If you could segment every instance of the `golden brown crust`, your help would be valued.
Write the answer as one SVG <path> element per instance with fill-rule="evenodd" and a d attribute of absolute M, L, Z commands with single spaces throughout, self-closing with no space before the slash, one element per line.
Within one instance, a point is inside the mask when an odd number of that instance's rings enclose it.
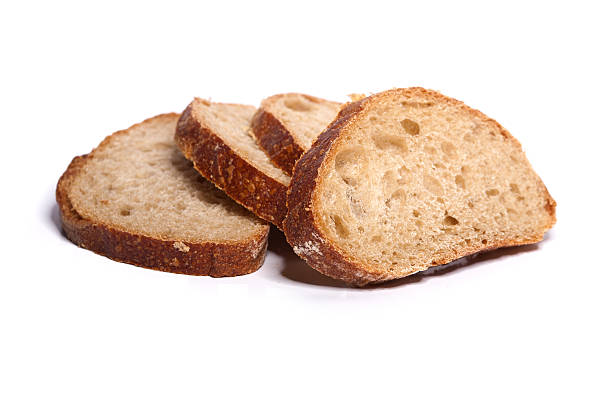
<path fill-rule="evenodd" d="M 175 140 L 179 148 L 187 158 L 193 162 L 196 170 L 222 190 L 231 198 L 261 218 L 271 222 L 281 228 L 286 214 L 286 200 L 287 186 L 268 176 L 246 161 L 210 129 L 198 121 L 193 111 L 193 101 L 182 114 L 178 122 L 175 136 Z"/>
<path fill-rule="evenodd" d="M 520 143 L 506 130 L 494 120 L 458 101 L 435 92 L 421 88 L 409 88 L 386 91 L 343 106 L 335 121 L 319 137 L 313 146 L 296 163 L 287 198 L 288 213 L 284 223 L 284 231 L 288 241 L 296 253 L 311 266 L 326 275 L 359 286 L 400 277 L 391 274 L 385 270 L 377 270 L 357 261 L 327 238 L 320 228 L 312 208 L 314 204 L 314 195 L 320 169 L 326 168 L 333 151 L 329 154 L 337 140 L 343 132 L 349 131 L 359 116 L 369 105 L 393 92 L 404 92 L 411 96 L 418 94 L 460 107 L 497 127 L 504 136 L 520 147 Z M 556 204 L 540 180 L 545 200 L 543 205 L 551 216 L 550 223 L 542 229 L 539 234 L 518 240 L 502 240 L 495 242 L 489 242 L 485 245 L 468 247 L 464 251 L 455 253 L 451 256 L 432 260 L 430 266 L 442 265 L 462 257 L 478 252 L 503 247 L 523 245 L 541 241 L 545 232 L 554 225 Z"/>
<path fill-rule="evenodd" d="M 265 257 L 269 227 L 264 228 L 250 239 L 242 242 L 180 242 L 132 233 L 98 221 L 83 218 L 72 205 L 68 192 L 73 181 L 91 156 L 84 155 L 75 157 L 59 180 L 56 191 L 56 198 L 60 211 L 62 226 L 67 237 L 77 245 L 117 261 L 152 269 L 176 273 L 195 275 L 206 275 L 214 277 L 222 277 L 243 275 L 256 271 L 263 263 Z M 110 139 L 130 130 L 115 132 L 103 141 L 97 149 L 107 144 Z M 143 123 L 164 116 L 178 117 L 178 114 L 168 114 L 149 119 Z M 185 251 L 183 245 L 189 246 L 189 250 Z"/>
<path fill-rule="evenodd" d="M 293 168 L 296 162 L 302 155 L 304 151 L 295 141 L 292 135 L 276 117 L 264 109 L 264 107 L 260 107 L 254 116 L 251 123 L 251 127 L 256 140 L 261 147 L 267 154 L 271 161 L 289 175 L 293 173 Z"/>

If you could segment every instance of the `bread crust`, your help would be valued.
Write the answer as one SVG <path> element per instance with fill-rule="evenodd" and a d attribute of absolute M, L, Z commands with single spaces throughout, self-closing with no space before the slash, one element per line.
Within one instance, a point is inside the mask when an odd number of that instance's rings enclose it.
<path fill-rule="evenodd" d="M 520 147 L 520 143 L 498 123 L 477 110 L 471 108 L 459 101 L 423 88 L 409 88 L 389 90 L 346 105 L 342 109 L 333 123 L 319 137 L 313 146 L 299 159 L 294 168 L 294 172 L 289 188 L 287 200 L 288 213 L 284 223 L 284 231 L 288 241 L 296 253 L 311 266 L 327 276 L 358 286 L 403 277 L 424 270 L 420 269 L 398 275 L 382 269 L 375 269 L 357 260 L 325 236 L 313 208 L 315 199 L 315 192 L 319 179 L 320 170 L 325 169 L 330 165 L 336 143 L 343 132 L 350 131 L 362 112 L 378 99 L 385 98 L 389 93 L 400 92 L 410 96 L 421 95 L 459 107 L 489 123 L 498 128 L 503 136 Z M 550 222 L 539 234 L 518 240 L 508 240 L 490 241 L 485 245 L 466 247 L 462 252 L 430 261 L 429 266 L 443 265 L 459 258 L 479 252 L 504 247 L 524 245 L 541 241 L 545 232 L 553 226 L 556 220 L 555 213 L 556 204 L 540 180 L 545 199 L 544 207 L 551 217 Z"/>
<path fill-rule="evenodd" d="M 286 202 L 287 186 L 268 176 L 246 161 L 209 128 L 199 122 L 193 111 L 193 105 L 196 99 L 183 112 L 178 122 L 175 137 L 176 143 L 187 159 L 192 161 L 196 170 L 222 190 L 231 198 L 261 218 L 270 222 L 282 229 L 282 223 L 286 215 Z"/>
<path fill-rule="evenodd" d="M 138 234 L 101 222 L 82 217 L 73 206 L 69 198 L 69 189 L 75 178 L 92 155 L 82 155 L 74 158 L 59 180 L 56 191 L 56 199 L 60 212 L 62 227 L 67 238 L 79 246 L 117 261 L 151 269 L 183 274 L 222 277 L 236 276 L 251 273 L 260 268 L 265 258 L 269 226 L 262 226 L 261 230 L 249 239 L 237 242 L 229 241 L 192 242 L 171 240 Z M 110 139 L 128 132 L 131 128 L 107 137 L 94 151 L 107 144 Z M 144 123 L 166 117 L 177 118 L 178 114 L 158 115 L 143 122 Z"/>
<path fill-rule="evenodd" d="M 293 174 L 293 168 L 298 159 L 303 155 L 304 151 L 295 141 L 292 135 L 277 118 L 263 107 L 260 107 L 252 118 L 251 127 L 256 140 L 261 147 L 267 154 L 271 161 L 289 175 Z"/>
<path fill-rule="evenodd" d="M 300 146 L 293 135 L 271 111 L 269 108 L 277 99 L 292 96 L 300 96 L 309 100 L 315 103 L 331 103 L 331 101 L 305 94 L 291 93 L 272 95 L 263 100 L 260 107 L 252 118 L 251 127 L 255 139 L 261 147 L 267 154 L 271 161 L 289 175 L 292 175 L 294 166 L 297 161 L 304 153 L 304 147 Z"/>

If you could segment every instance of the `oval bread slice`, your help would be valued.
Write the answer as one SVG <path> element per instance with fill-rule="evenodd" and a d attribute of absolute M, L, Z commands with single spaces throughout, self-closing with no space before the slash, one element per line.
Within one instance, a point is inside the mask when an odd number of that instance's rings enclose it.
<path fill-rule="evenodd" d="M 259 144 L 268 155 L 274 164 L 290 175 L 296 162 L 304 152 L 309 149 L 317 137 L 333 120 L 339 111 L 341 104 L 304 94 L 294 93 L 288 93 L 271 96 L 262 101 L 260 107 L 253 117 L 251 124 L 254 136 Z"/>
<path fill-rule="evenodd" d="M 272 163 L 265 153 L 250 135 L 250 122 L 255 110 L 254 106 L 210 102 L 196 97 L 182 114 L 177 127 L 175 138 L 177 144 L 185 156 L 194 163 L 195 169 L 221 189 L 230 197 L 260 217 L 282 228 L 282 222 L 286 214 L 286 193 L 291 178 Z"/>
<path fill-rule="evenodd" d="M 269 226 L 235 203 L 197 173 L 174 144 L 173 138 L 179 114 L 166 114 L 152 118 L 109 136 L 95 149 L 87 155 L 75 157 L 59 181 L 56 192 L 63 228 L 67 237 L 78 245 L 115 260 L 157 270 L 196 275 L 208 275 L 216 277 L 242 275 L 255 271 L 262 265 L 265 256 Z"/>
<path fill-rule="evenodd" d="M 296 253 L 323 274 L 357 285 L 362 285 L 403 277 L 436 265 L 440 265 L 479 251 L 538 242 L 555 222 L 555 202 L 527 160 L 518 141 L 494 120 L 456 100 L 422 88 L 411 88 L 386 91 L 347 105 L 312 147 L 296 164 L 288 195 L 288 214 L 284 224 L 286 237 Z"/>

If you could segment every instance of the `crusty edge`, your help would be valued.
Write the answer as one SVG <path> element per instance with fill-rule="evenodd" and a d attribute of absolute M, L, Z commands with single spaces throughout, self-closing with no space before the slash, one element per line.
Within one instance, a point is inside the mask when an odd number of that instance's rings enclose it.
<path fill-rule="evenodd" d="M 75 209 L 70 201 L 68 191 L 76 176 L 91 157 L 90 155 L 82 155 L 74 158 L 59 180 L 56 191 L 56 198 L 60 212 L 62 227 L 67 238 L 79 246 L 117 261 L 151 269 L 183 274 L 219 277 L 237 276 L 252 273 L 261 267 L 265 257 L 267 246 L 269 227 L 263 228 L 250 239 L 239 242 L 206 242 L 198 243 L 182 241 L 177 245 L 178 241 L 162 239 L 128 232 L 99 221 L 83 218 Z M 128 131 L 130 129 L 114 133 L 103 141 L 98 148 L 108 143 L 111 138 Z M 160 115 L 146 121 L 150 121 L 165 115 Z M 167 116 L 179 116 L 176 114 L 167 114 Z M 185 246 L 190 248 L 185 252 Z"/>
<path fill-rule="evenodd" d="M 295 141 L 292 135 L 277 118 L 261 106 L 252 118 L 251 127 L 256 140 L 260 146 L 266 153 L 272 162 L 290 176 L 291 175 L 295 164 L 302 155 L 304 151 Z"/>
<path fill-rule="evenodd" d="M 281 229 L 286 213 L 286 202 L 287 186 L 265 174 L 246 161 L 209 128 L 205 124 L 200 123 L 193 112 L 193 105 L 198 100 L 196 99 L 183 112 L 178 122 L 175 137 L 176 144 L 186 157 L 193 162 L 196 170 L 222 190 L 231 198 L 258 216 L 273 223 Z"/>
<path fill-rule="evenodd" d="M 296 253 L 311 266 L 327 276 L 358 286 L 384 281 L 419 272 L 424 269 L 415 270 L 401 276 L 392 274 L 385 270 L 375 270 L 353 258 L 327 238 L 318 225 L 313 211 L 314 195 L 320 169 L 326 166 L 326 159 L 335 142 L 343 131 L 350 128 L 352 124 L 367 105 L 391 92 L 406 92 L 426 95 L 462 108 L 497 127 L 504 136 L 520 147 L 520 143 L 496 121 L 456 100 L 423 88 L 411 88 L 388 91 L 345 105 L 335 120 L 317 140 L 311 149 L 304 154 L 296 163 L 287 198 L 288 213 L 284 223 L 286 238 Z M 541 180 L 540 181 L 545 198 L 544 206 L 551 217 L 550 222 L 539 234 L 518 240 L 502 240 L 495 242 L 489 242 L 485 245 L 469 247 L 450 256 L 432 260 L 430 266 L 442 265 L 462 257 L 482 251 L 503 247 L 524 245 L 541 241 L 546 230 L 550 229 L 556 221 L 555 212 L 556 204 Z"/>

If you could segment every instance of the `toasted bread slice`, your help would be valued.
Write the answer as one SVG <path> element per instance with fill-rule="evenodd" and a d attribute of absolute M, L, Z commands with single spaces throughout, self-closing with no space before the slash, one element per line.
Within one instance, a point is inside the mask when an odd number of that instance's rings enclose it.
<path fill-rule="evenodd" d="M 361 285 L 403 277 L 436 265 L 440 265 L 479 251 L 538 242 L 555 222 L 555 202 L 527 160 L 518 141 L 494 120 L 456 100 L 422 88 L 411 88 L 386 91 L 347 105 L 314 145 L 296 164 L 288 196 L 288 214 L 284 224 L 286 237 L 296 253 L 322 273 L 356 285 Z"/>
<path fill-rule="evenodd" d="M 194 163 L 195 169 L 212 182 L 234 200 L 260 217 L 280 227 L 286 214 L 286 193 L 291 178 L 272 163 L 269 158 L 250 135 L 250 122 L 255 110 L 253 106 L 218 103 L 214 103 L 196 97 L 182 114 L 176 130 L 175 141 L 185 156 Z"/>
<path fill-rule="evenodd" d="M 75 157 L 59 181 L 56 192 L 63 228 L 67 237 L 78 245 L 118 261 L 153 269 L 179 273 L 220 277 L 246 274 L 256 270 L 263 264 L 270 226 L 236 204 L 198 174 L 175 146 L 173 138 L 179 114 L 166 114 L 152 118 L 109 136 L 89 154 Z"/>
<path fill-rule="evenodd" d="M 253 133 L 259 144 L 266 152 L 274 164 L 282 169 L 288 174 L 292 174 L 295 163 L 303 153 L 309 149 L 317 137 L 333 120 L 340 109 L 341 104 L 308 95 L 295 93 L 273 95 L 263 100 L 251 123 Z"/>

